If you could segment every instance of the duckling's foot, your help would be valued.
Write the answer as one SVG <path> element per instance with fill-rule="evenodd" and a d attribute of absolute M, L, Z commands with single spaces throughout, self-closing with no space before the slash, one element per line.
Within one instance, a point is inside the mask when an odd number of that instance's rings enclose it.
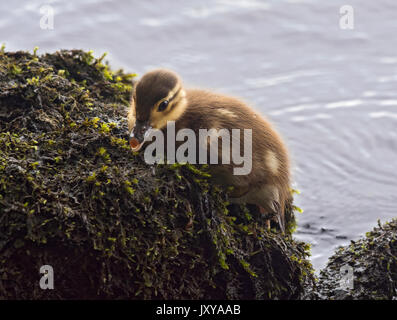
<path fill-rule="evenodd" d="M 275 220 L 274 218 L 276 217 L 281 231 L 283 232 L 281 233 L 285 233 L 285 229 L 284 225 L 283 220 L 281 217 L 280 210 L 280 206 L 278 202 L 277 201 L 273 201 L 273 205 L 277 212 L 269 214 L 263 207 L 258 205 L 259 210 L 261 214 L 262 214 L 266 217 L 270 217 L 267 219 L 266 220 L 266 225 L 268 230 L 272 229 L 271 228 L 271 220 Z"/>
<path fill-rule="evenodd" d="M 188 231 L 193 229 L 193 218 L 190 218 L 188 222 L 185 227 L 185 230 Z"/>
<path fill-rule="evenodd" d="M 276 213 L 277 220 L 279 224 L 280 229 L 284 235 L 285 233 L 285 229 L 284 220 L 282 216 L 282 213 L 280 205 L 278 201 L 273 201 L 273 206 L 276 210 L 277 214 Z"/>
<path fill-rule="evenodd" d="M 260 213 L 264 215 L 265 217 L 267 214 L 264 208 L 263 207 L 258 205 L 258 206 Z M 265 224 L 266 222 L 267 230 L 269 230 L 271 229 L 271 219 L 266 219 Z"/>

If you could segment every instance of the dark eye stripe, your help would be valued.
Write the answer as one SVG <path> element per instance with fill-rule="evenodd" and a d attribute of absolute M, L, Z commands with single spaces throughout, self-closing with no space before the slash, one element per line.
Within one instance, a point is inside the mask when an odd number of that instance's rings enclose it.
<path fill-rule="evenodd" d="M 175 96 L 176 98 L 181 90 L 181 86 L 172 97 L 168 100 L 169 102 L 169 103 L 173 100 L 175 99 Z"/>
<path fill-rule="evenodd" d="M 163 100 L 159 105 L 158 104 L 157 110 L 161 112 L 162 111 L 168 108 L 169 110 L 173 108 L 173 104 L 172 106 L 171 103 L 177 96 L 178 98 L 178 96 L 182 89 L 180 86 L 179 88 L 172 97 L 167 100 Z M 164 101 L 167 101 L 167 106 L 162 108 L 161 107 L 161 105 L 162 105 Z M 168 106 L 170 106 L 171 105 L 170 109 Z M 161 111 L 160 108 L 162 109 Z"/>

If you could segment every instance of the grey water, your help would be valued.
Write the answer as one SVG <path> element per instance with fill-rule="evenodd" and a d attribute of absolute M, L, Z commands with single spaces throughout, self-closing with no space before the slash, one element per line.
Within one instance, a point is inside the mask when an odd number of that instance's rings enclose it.
<path fill-rule="evenodd" d="M 52 52 L 62 48 L 92 49 L 97 56 L 109 51 L 108 58 L 112 67 L 141 74 L 155 67 L 165 67 L 177 71 L 188 85 L 211 89 L 243 98 L 263 114 L 270 118 L 284 137 L 292 153 L 295 187 L 302 192 L 296 199 L 296 203 L 305 210 L 298 214 L 298 228 L 295 238 L 312 243 L 312 262 L 317 269 L 323 268 L 336 246 L 348 244 L 351 239 L 357 239 L 376 225 L 378 219 L 384 222 L 397 216 L 397 4 L 396 0 L 268 0 L 152 0 L 148 1 L 106 0 L 55 0 L 5 1 L 0 1 L 0 43 L 6 43 L 6 50 L 31 50 L 38 45 L 39 53 Z M 354 29 L 341 29 L 339 23 L 341 5 L 350 4 L 354 10 Z M 45 4 L 54 9 L 54 29 L 41 29 L 40 22 Z"/>

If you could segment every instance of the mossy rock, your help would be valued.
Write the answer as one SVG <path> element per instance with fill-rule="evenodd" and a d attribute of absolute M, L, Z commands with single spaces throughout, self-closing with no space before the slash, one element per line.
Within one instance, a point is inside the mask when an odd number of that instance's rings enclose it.
<path fill-rule="evenodd" d="M 355 241 L 351 241 L 351 245 L 344 247 L 340 247 L 330 259 L 326 268 L 321 271 L 317 287 L 317 291 L 313 297 L 320 299 L 349 300 L 349 299 L 360 300 L 397 300 L 397 218 L 383 225 L 378 222 L 378 227 L 367 233 L 365 238 Z M 353 278 L 353 287 L 349 288 L 345 285 L 341 285 L 341 280 L 347 276 L 340 268 L 347 266 L 346 270 L 351 267 Z"/>
<path fill-rule="evenodd" d="M 0 299 L 297 299 L 305 295 L 305 288 L 313 284 L 313 270 L 308 260 L 308 245 L 293 240 L 290 234 L 282 235 L 276 230 L 267 230 L 260 215 L 244 206 L 232 206 L 227 203 L 227 192 L 209 182 L 207 168 L 188 165 L 147 165 L 140 154 L 132 154 L 127 143 L 126 111 L 135 75 L 119 71 L 113 72 L 90 52 L 65 50 L 40 56 L 24 52 L 6 52 L 2 50 L 0 59 Z M 42 290 L 39 286 L 40 275 L 39 270 L 42 265 L 52 265 L 54 272 L 54 290 Z M 290 229 L 294 226 L 293 210 L 291 204 L 287 209 Z"/>

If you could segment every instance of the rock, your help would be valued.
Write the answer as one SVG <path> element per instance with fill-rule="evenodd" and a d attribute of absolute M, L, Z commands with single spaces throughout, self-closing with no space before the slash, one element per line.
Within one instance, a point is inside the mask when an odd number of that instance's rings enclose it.
<path fill-rule="evenodd" d="M 205 166 L 179 165 L 147 165 L 140 154 L 132 154 L 127 141 L 126 109 L 133 84 L 134 75 L 121 71 L 112 72 L 108 66 L 88 52 L 73 50 L 39 56 L 23 52 L 3 52 L 0 56 L 0 299 L 299 299 L 313 283 L 313 270 L 308 260 L 308 245 L 293 240 L 290 233 L 284 236 L 276 231 L 268 231 L 260 215 L 244 206 L 230 206 L 227 201 L 227 192 L 208 182 L 209 175 Z M 54 274 L 54 290 L 44 290 L 39 287 L 40 269 L 44 265 L 52 266 Z M 294 226 L 293 207 L 291 203 L 287 209 L 290 232 Z"/>
<path fill-rule="evenodd" d="M 317 291 L 314 297 L 321 299 L 333 299 L 337 300 L 354 299 L 367 299 L 397 300 L 397 218 L 383 225 L 379 224 L 373 231 L 367 233 L 365 238 L 355 241 L 351 241 L 351 245 L 344 247 L 340 247 L 330 259 L 325 269 L 321 271 L 317 287 Z M 349 269 L 353 280 L 353 286 L 349 288 L 348 283 L 340 282 L 344 279 L 349 278 Z"/>

